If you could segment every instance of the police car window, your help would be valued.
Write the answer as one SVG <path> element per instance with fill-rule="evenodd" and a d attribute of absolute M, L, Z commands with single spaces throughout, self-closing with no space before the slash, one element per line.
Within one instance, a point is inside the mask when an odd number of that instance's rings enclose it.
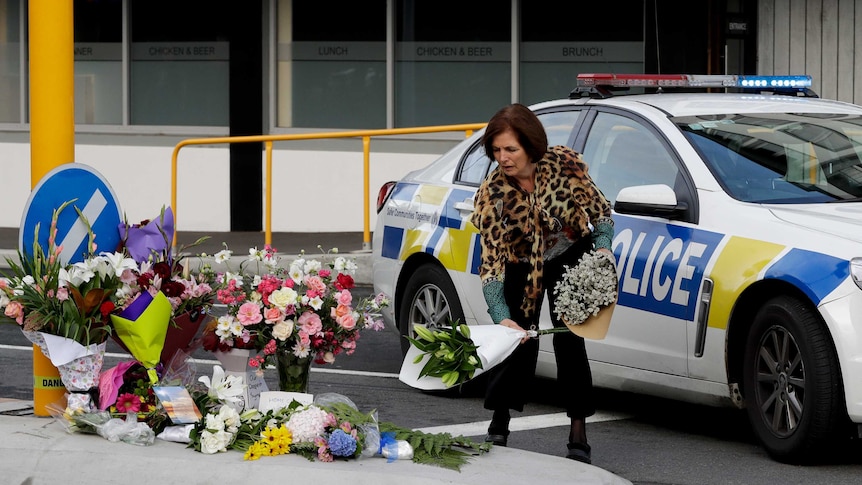
<path fill-rule="evenodd" d="M 582 113 L 579 109 L 575 111 L 571 111 L 555 112 L 539 114 L 538 116 L 545 128 L 548 139 L 549 146 L 561 145 L 570 146 L 573 136 L 573 130 L 577 123 Z"/>
<path fill-rule="evenodd" d="M 560 145 L 571 146 L 574 127 L 582 114 L 581 110 L 571 111 L 555 112 L 538 114 L 538 117 L 545 127 L 548 138 L 549 146 Z M 456 182 L 474 185 L 478 185 L 497 165 L 496 161 L 490 159 L 485 155 L 484 148 L 481 143 L 476 143 L 466 155 L 456 178 Z"/>
<path fill-rule="evenodd" d="M 704 117 L 687 117 L 674 120 L 701 153 L 706 164 L 729 195 L 739 200 L 758 203 L 808 203 L 856 199 L 862 196 L 862 146 L 859 127 L 860 119 L 843 115 L 833 119 L 816 114 L 792 113 L 755 115 L 724 115 L 711 120 Z"/>
<path fill-rule="evenodd" d="M 482 181 L 490 170 L 491 161 L 486 155 L 481 141 L 472 146 L 470 150 L 465 157 L 455 182 L 458 182 L 478 186 Z M 493 165 L 496 166 L 496 161 Z"/>
<path fill-rule="evenodd" d="M 641 185 L 664 184 L 673 188 L 678 174 L 678 169 L 671 155 L 653 132 L 634 120 L 613 113 L 600 112 L 591 127 L 586 142 L 583 155 L 589 167 L 590 175 L 608 199 L 613 203 L 622 188 Z"/>

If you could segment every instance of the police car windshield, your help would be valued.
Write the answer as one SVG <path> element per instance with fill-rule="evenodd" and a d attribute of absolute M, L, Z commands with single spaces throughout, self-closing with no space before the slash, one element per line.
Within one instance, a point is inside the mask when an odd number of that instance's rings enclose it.
<path fill-rule="evenodd" d="M 862 196 L 862 119 L 856 116 L 831 114 L 782 113 L 778 114 L 749 114 L 679 117 L 673 120 L 701 154 L 708 167 L 728 194 L 741 201 L 757 203 L 782 203 L 795 204 L 853 200 Z"/>

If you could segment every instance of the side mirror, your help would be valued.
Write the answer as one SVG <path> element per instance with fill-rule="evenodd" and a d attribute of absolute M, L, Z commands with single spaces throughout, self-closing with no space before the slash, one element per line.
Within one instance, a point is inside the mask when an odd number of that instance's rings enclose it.
<path fill-rule="evenodd" d="M 647 185 L 626 187 L 620 190 L 614 204 L 614 210 L 619 213 L 624 214 L 650 216 L 673 219 L 681 217 L 687 209 L 687 203 L 679 202 L 673 189 L 667 185 L 661 184 Z"/>

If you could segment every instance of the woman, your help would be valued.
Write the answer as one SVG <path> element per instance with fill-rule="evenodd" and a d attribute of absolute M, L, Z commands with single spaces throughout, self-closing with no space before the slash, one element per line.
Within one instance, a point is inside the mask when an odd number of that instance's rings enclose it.
<path fill-rule="evenodd" d="M 549 147 L 544 127 L 533 112 L 520 103 L 501 108 L 489 121 L 482 139 L 486 154 L 497 161 L 498 167 L 487 177 L 476 194 L 476 209 L 470 221 L 480 230 L 482 254 L 479 272 L 488 309 L 494 323 L 521 330 L 537 328 L 544 289 L 553 287 L 562 277 L 565 265 L 573 266 L 584 253 L 594 249 L 610 253 L 614 230 L 609 203 L 590 178 L 580 154 L 564 146 Z M 595 413 L 592 392 L 592 379 L 583 339 L 570 332 L 553 334 L 558 383 L 568 416 L 572 419 L 566 457 L 587 463 L 591 463 L 591 449 L 586 439 L 585 418 Z M 494 412 L 485 440 L 506 447 L 509 432 L 510 408 L 522 412 L 535 371 L 539 349 L 538 340 L 524 337 L 515 352 L 502 363 L 490 371 L 484 406 Z M 556 316 L 552 297 L 550 311 L 554 326 L 565 326 Z"/>

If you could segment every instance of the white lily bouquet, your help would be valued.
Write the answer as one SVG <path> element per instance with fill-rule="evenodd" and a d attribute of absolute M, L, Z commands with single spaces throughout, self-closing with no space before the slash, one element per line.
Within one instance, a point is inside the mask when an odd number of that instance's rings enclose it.
<path fill-rule="evenodd" d="M 555 299 L 555 313 L 570 329 L 574 333 L 586 338 L 600 339 L 604 338 L 610 321 L 610 317 L 617 300 L 618 278 L 613 256 L 605 252 L 591 251 L 584 254 L 575 267 L 564 266 L 565 270 L 563 277 L 554 287 L 553 292 Z"/>

